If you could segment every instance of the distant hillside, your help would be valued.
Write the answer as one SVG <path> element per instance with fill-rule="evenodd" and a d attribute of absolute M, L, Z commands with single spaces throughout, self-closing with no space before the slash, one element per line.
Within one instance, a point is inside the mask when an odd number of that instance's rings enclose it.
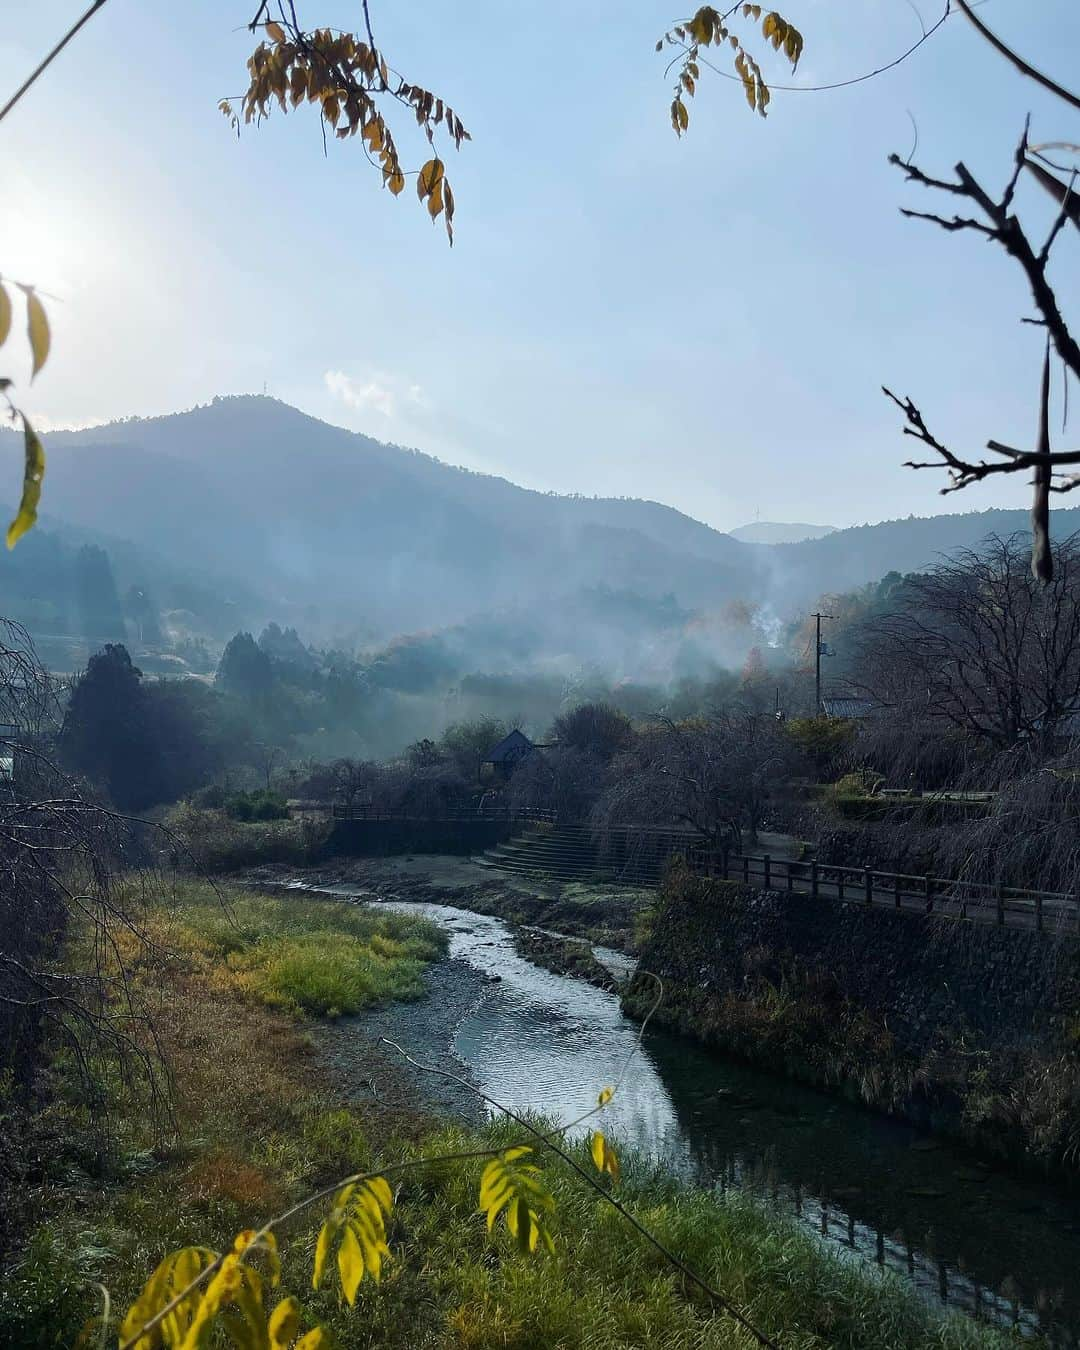
<path fill-rule="evenodd" d="M 175 625 L 213 636 L 272 620 L 296 626 L 308 640 L 375 646 L 398 634 L 459 629 L 467 648 L 457 657 L 462 668 L 497 670 L 523 661 L 557 660 L 560 669 L 605 661 L 627 674 L 693 665 L 691 647 L 704 659 L 738 660 L 725 608 L 730 600 L 769 605 L 779 618 L 794 617 L 823 594 L 874 582 L 888 572 L 919 570 L 950 549 L 972 545 L 987 534 L 1027 529 L 1024 509 L 916 518 L 841 530 L 794 542 L 747 542 L 754 537 L 827 528 L 764 522 L 727 535 L 655 501 L 543 494 L 323 423 L 271 398 L 238 396 L 175 415 L 49 435 L 44 505 L 52 520 L 0 559 L 0 612 L 37 613 L 53 633 L 71 624 L 62 575 L 79 541 L 103 540 L 120 588 L 149 585 L 161 610 L 181 611 Z M 1053 512 L 1058 535 L 1080 527 L 1080 508 Z M 22 448 L 12 432 L 0 434 L 12 466 Z M 41 561 L 52 551 L 51 572 L 56 596 L 42 582 Z M 468 641 L 478 644 L 471 666 Z"/>
<path fill-rule="evenodd" d="M 118 533 L 178 563 L 191 563 L 235 577 L 288 604 L 313 607 L 309 623 L 339 623 L 356 614 L 388 633 L 442 625 L 491 608 L 538 605 L 586 585 L 634 586 L 655 597 L 675 591 L 683 604 L 698 606 L 740 596 L 753 588 L 754 561 L 736 541 L 664 505 L 645 501 L 545 495 L 319 422 L 271 398 L 226 398 L 184 414 L 49 435 L 48 511 L 83 526 Z"/>
<path fill-rule="evenodd" d="M 992 533 L 1003 536 L 1031 529 L 1028 510 L 994 510 L 928 517 L 913 517 L 841 530 L 820 539 L 762 549 L 761 556 L 771 570 L 772 590 L 797 604 L 806 604 L 822 593 L 844 591 L 876 581 L 890 571 L 909 572 L 924 569 L 946 554 L 961 548 L 971 548 Z M 1080 507 L 1052 510 L 1052 537 L 1063 538 L 1080 530 Z"/>
<path fill-rule="evenodd" d="M 758 521 L 730 531 L 731 537 L 745 543 L 758 544 L 790 544 L 823 537 L 835 532 L 835 527 L 797 523 L 773 522 Z"/>

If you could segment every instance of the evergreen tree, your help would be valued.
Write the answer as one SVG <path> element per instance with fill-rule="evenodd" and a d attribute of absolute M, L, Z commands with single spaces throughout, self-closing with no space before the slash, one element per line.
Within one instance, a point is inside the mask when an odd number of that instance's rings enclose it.
<path fill-rule="evenodd" d="M 142 672 L 132 664 L 127 648 L 118 644 L 110 644 L 91 657 L 86 670 L 74 687 L 61 730 L 59 751 L 66 766 L 104 788 L 115 805 L 122 810 L 137 810 L 159 799 L 160 752 L 148 725 L 142 687 Z"/>
<path fill-rule="evenodd" d="M 261 696 L 269 692 L 273 684 L 273 671 L 270 657 L 259 646 L 249 632 L 236 633 L 226 646 L 217 670 L 216 682 L 229 693 L 248 698 Z"/>
<path fill-rule="evenodd" d="M 88 545 L 80 549 L 75 561 L 75 579 L 76 603 L 83 635 L 92 643 L 123 643 L 126 637 L 125 625 L 118 593 L 108 554 L 100 547 Z"/>

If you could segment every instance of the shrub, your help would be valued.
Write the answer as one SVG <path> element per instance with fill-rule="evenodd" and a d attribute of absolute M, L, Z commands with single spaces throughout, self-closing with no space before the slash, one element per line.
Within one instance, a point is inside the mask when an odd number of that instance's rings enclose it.
<path fill-rule="evenodd" d="M 330 824 L 322 820 L 271 819 L 246 822 L 230 818 L 224 810 L 204 810 L 186 801 L 168 812 L 163 823 L 175 835 L 175 844 L 167 852 L 169 865 L 182 870 L 200 870 L 216 873 L 269 863 L 286 863 L 298 866 L 308 865 L 315 860 L 326 841 Z"/>

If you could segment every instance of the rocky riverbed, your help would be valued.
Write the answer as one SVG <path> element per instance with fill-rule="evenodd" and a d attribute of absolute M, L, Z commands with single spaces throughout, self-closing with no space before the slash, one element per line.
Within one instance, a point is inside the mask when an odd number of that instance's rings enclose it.
<path fill-rule="evenodd" d="M 352 1016 L 315 1024 L 311 1033 L 317 1059 L 351 1102 L 375 1102 L 384 1109 L 447 1115 L 473 1123 L 483 1120 L 486 1110 L 469 1085 L 476 1086 L 474 1076 L 454 1052 L 454 1038 L 462 1020 L 479 999 L 489 979 L 463 960 L 447 959 L 430 965 L 424 975 L 425 997 L 413 1002 L 393 1002 Z M 454 1075 L 463 1082 L 418 1068 L 408 1060 Z"/>

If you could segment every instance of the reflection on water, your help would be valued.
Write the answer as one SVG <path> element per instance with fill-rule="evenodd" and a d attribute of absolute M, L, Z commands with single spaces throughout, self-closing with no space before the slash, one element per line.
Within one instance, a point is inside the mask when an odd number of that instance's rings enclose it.
<path fill-rule="evenodd" d="M 748 1191 L 804 1222 L 840 1249 L 907 1275 L 924 1295 L 991 1320 L 1046 1334 L 1055 1346 L 1080 1346 L 1080 1204 L 1050 1187 L 994 1173 L 962 1151 L 913 1129 L 789 1082 L 728 1062 L 680 1038 L 649 1032 L 605 1118 L 605 1131 L 700 1184 Z M 590 1109 L 601 1086 L 615 1082 L 637 1037 L 637 1027 L 622 1015 L 616 997 L 583 983 L 545 971 L 516 955 L 508 929 L 500 920 L 444 906 L 387 901 L 394 910 L 426 914 L 448 931 L 451 954 L 499 981 L 490 983 L 457 1029 L 454 1048 L 487 1094 L 515 1109 L 532 1109 L 568 1121 Z"/>

